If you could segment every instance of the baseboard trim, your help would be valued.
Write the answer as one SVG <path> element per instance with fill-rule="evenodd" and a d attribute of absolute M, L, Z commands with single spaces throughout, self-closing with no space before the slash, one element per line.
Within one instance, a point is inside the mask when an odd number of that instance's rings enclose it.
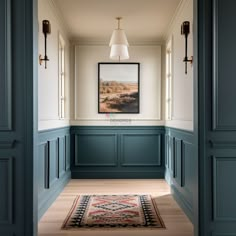
<path fill-rule="evenodd" d="M 71 179 L 163 179 L 164 177 L 164 168 L 163 171 L 143 172 L 100 172 L 76 171 L 72 171 L 71 177 L 73 178 Z"/>

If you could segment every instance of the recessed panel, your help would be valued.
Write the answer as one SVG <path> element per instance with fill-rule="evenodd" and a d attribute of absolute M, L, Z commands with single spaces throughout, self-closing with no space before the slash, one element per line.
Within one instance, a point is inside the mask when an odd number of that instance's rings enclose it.
<path fill-rule="evenodd" d="M 167 135 L 165 135 L 165 164 L 166 168 L 169 168 L 169 153 L 168 149 L 169 145 L 169 136 Z"/>
<path fill-rule="evenodd" d="M 60 177 L 65 173 L 66 165 L 66 148 L 65 137 L 60 137 L 58 140 L 58 145 L 59 145 L 58 147 L 59 163 L 58 162 L 59 166 L 59 177 Z"/>
<path fill-rule="evenodd" d="M 38 147 L 38 160 L 37 164 L 38 182 L 38 191 L 39 195 L 44 192 L 45 188 L 46 182 L 48 182 L 48 173 L 46 169 L 46 163 L 48 160 L 47 155 L 48 157 L 48 149 L 47 142 L 45 143 L 41 143 Z"/>
<path fill-rule="evenodd" d="M 236 49 L 235 45 L 236 39 L 236 33 L 234 29 L 236 20 L 235 7 L 232 7 L 233 1 L 235 6 L 236 6 L 234 1 L 216 0 L 214 0 L 215 7 L 214 8 L 214 26 L 213 30 L 214 32 L 213 36 L 214 40 L 213 54 L 214 58 L 213 83 L 213 128 L 216 130 L 236 130 L 236 109 L 235 105 L 236 95 L 235 90 L 236 86 L 235 67 L 235 61 Z"/>
<path fill-rule="evenodd" d="M 59 153 L 58 152 L 58 139 L 54 139 L 56 140 L 50 140 L 49 143 L 49 178 L 50 188 L 59 177 L 59 172 L 58 167 L 59 169 L 58 157 Z"/>
<path fill-rule="evenodd" d="M 12 107 L 11 102 L 12 91 L 11 90 L 12 84 L 11 86 L 12 81 L 11 74 L 11 36 L 10 31 L 11 33 L 11 27 L 10 20 L 11 16 L 10 5 L 11 1 L 9 0 L 5 0 L 0 2 L 0 23 L 1 35 L 5 36 L 4 37 L 0 37 L 0 53 L 1 57 L 0 68 L 0 120 L 0 130 L 11 130 L 12 121 L 11 112 Z"/>
<path fill-rule="evenodd" d="M 234 157 L 214 157 L 213 160 L 213 184 L 214 192 L 213 190 L 214 208 L 214 216 L 215 220 L 231 220 L 236 221 L 236 206 L 235 202 L 236 196 L 236 188 L 234 182 L 236 179 L 236 156 Z"/>
<path fill-rule="evenodd" d="M 122 135 L 122 141 L 121 145 L 122 149 L 122 166 L 160 166 L 161 164 L 161 135 L 159 134 L 126 134 Z"/>
<path fill-rule="evenodd" d="M 173 178 L 174 176 L 175 160 L 175 138 L 170 136 L 169 137 L 169 145 L 168 150 L 169 154 L 168 159 L 169 157 L 169 169 L 172 176 Z"/>
<path fill-rule="evenodd" d="M 13 195 L 12 188 L 13 183 L 12 180 L 13 175 L 12 170 L 12 160 L 13 159 L 9 158 L 0 157 L 0 187 L 1 191 L 0 198 L 0 224 L 10 224 L 12 221 L 12 193 Z"/>
<path fill-rule="evenodd" d="M 65 149 L 66 160 L 66 164 L 65 169 L 66 167 L 66 171 L 70 169 L 70 160 L 71 162 L 70 155 L 70 135 L 66 135 L 65 137 L 65 141 L 66 145 L 65 144 L 66 151 Z"/>
<path fill-rule="evenodd" d="M 180 186 L 182 186 L 182 181 L 183 183 L 182 178 L 182 140 L 175 138 L 175 160 L 174 173 L 174 177 L 179 185 Z"/>
<path fill-rule="evenodd" d="M 112 134 L 89 134 L 81 135 L 83 134 L 79 134 L 75 136 L 75 165 L 78 166 L 116 166 L 117 164 L 117 136 Z"/>

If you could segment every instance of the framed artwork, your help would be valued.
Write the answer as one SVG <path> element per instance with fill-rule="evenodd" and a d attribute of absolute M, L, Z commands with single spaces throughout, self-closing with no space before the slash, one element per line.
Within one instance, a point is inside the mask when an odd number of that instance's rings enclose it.
<path fill-rule="evenodd" d="M 140 105 L 139 103 L 140 97 L 140 63 L 107 63 L 103 62 L 98 64 L 98 113 L 123 113 L 128 114 L 135 113 L 139 113 L 139 109 Z"/>

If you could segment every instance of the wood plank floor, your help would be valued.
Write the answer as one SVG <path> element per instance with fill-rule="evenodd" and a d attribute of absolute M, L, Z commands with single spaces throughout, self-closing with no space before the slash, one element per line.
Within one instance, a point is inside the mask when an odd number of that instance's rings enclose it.
<path fill-rule="evenodd" d="M 88 236 L 155 236 L 193 236 L 193 227 L 191 223 L 177 204 L 172 197 L 170 193 L 170 189 L 167 183 L 163 180 L 71 180 L 64 190 L 42 218 L 39 223 L 39 236 L 71 236 L 75 235 Z M 131 230 L 93 230 L 84 230 L 72 231 L 60 230 L 61 226 L 69 211 L 76 195 L 80 195 L 81 194 L 151 194 L 155 199 L 161 216 L 165 223 L 166 229 L 144 230 L 137 229 Z"/>

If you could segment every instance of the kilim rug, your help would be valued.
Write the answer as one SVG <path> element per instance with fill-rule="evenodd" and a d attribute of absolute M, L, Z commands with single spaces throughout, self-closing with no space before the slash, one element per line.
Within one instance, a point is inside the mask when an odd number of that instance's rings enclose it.
<path fill-rule="evenodd" d="M 76 198 L 70 211 L 62 226 L 62 229 L 70 229 L 74 230 L 83 229 L 126 229 L 130 228 L 135 229 L 135 228 L 150 229 L 154 229 L 165 228 L 163 221 L 160 216 L 156 205 L 154 200 L 148 195 L 84 195 L 76 197 Z"/>

